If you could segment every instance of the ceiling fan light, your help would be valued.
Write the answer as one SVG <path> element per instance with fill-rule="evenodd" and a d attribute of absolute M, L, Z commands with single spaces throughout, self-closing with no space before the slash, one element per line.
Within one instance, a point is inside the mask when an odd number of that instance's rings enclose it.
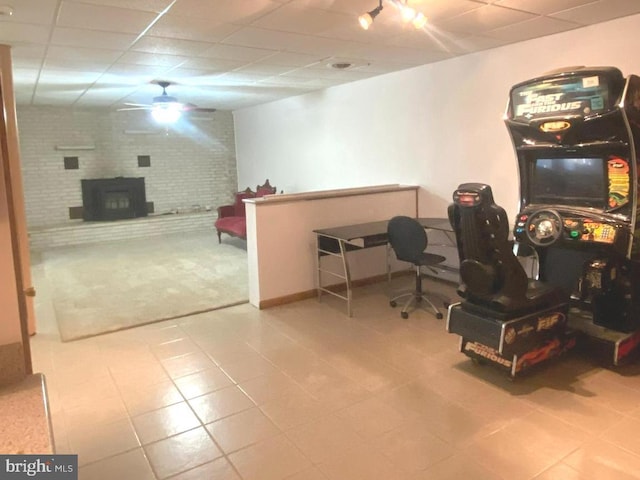
<path fill-rule="evenodd" d="M 164 124 L 171 124 L 176 122 L 181 116 L 181 111 L 178 105 L 167 104 L 159 107 L 154 107 L 151 111 L 151 115 L 154 120 L 159 123 Z"/>

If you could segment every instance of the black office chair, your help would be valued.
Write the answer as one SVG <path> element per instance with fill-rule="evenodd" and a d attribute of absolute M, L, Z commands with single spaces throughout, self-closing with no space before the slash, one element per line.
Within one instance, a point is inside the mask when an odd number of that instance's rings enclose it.
<path fill-rule="evenodd" d="M 442 319 L 443 315 L 422 291 L 422 284 L 421 267 L 428 267 L 435 273 L 438 272 L 432 267 L 447 260 L 443 256 L 425 252 L 428 242 L 427 234 L 424 228 L 416 219 L 405 216 L 395 216 L 388 223 L 387 232 L 389 242 L 398 260 L 411 263 L 415 266 L 416 278 L 415 290 L 397 296 L 390 300 L 390 306 L 395 307 L 399 299 L 409 297 L 401 312 L 401 318 L 408 318 L 408 310 L 413 303 L 420 304 L 423 300 L 431 307 L 437 319 Z"/>
<path fill-rule="evenodd" d="M 509 238 L 509 223 L 505 210 L 494 203 L 491 186 L 480 183 L 466 183 L 460 185 L 453 195 L 453 202 L 448 209 L 449 218 L 456 235 L 460 264 L 460 283 L 457 293 L 464 299 L 461 305 L 462 309 L 496 317 L 508 318 L 544 308 L 566 301 L 566 296 L 560 288 L 532 279 L 528 278 L 524 269 L 513 252 L 513 245 Z"/>

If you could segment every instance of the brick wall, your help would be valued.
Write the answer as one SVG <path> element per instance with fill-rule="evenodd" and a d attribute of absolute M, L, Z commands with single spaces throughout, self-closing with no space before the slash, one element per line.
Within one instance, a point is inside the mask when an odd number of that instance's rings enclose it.
<path fill-rule="evenodd" d="M 79 221 L 69 219 L 69 207 L 82 207 L 81 179 L 123 177 L 145 177 L 147 202 L 153 202 L 156 213 L 190 209 L 194 206 L 215 208 L 222 204 L 230 203 L 237 188 L 237 173 L 232 112 L 219 111 L 212 114 L 200 114 L 188 123 L 181 123 L 167 131 L 153 124 L 146 111 L 114 112 L 110 110 L 86 110 L 52 107 L 20 107 L 17 111 L 27 219 L 29 229 L 73 224 Z M 94 144 L 95 150 L 56 150 L 55 146 L 73 146 Z M 78 157 L 78 169 L 65 169 L 64 157 Z M 138 167 L 138 158 L 141 154 L 150 156 L 150 167 Z"/>

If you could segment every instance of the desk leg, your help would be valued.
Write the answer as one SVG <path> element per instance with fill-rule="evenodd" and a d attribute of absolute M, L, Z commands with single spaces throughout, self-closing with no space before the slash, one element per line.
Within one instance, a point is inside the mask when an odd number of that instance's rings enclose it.
<path fill-rule="evenodd" d="M 391 273 L 391 264 L 390 257 L 392 249 L 389 243 L 386 243 L 385 250 L 386 248 L 386 263 L 387 285 L 387 292 L 389 296 L 390 298 L 391 296 L 391 280 L 392 282 Z"/>
<path fill-rule="evenodd" d="M 321 279 L 321 255 L 319 239 L 319 235 L 316 235 L 316 259 L 317 263 L 316 274 L 317 296 L 319 302 L 321 299 L 322 290 Z"/>
<path fill-rule="evenodd" d="M 347 312 L 349 317 L 353 316 L 352 315 L 352 299 L 351 278 L 350 274 L 349 265 L 347 259 L 345 242 L 340 239 L 339 243 L 344 272 L 345 274 L 345 280 L 347 296 Z"/>

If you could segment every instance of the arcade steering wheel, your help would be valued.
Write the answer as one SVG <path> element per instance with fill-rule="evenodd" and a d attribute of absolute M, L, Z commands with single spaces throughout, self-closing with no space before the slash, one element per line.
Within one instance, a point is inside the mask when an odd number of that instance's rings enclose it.
<path fill-rule="evenodd" d="M 530 216 L 527 221 L 525 226 L 525 230 L 528 241 L 536 246 L 545 247 L 555 243 L 561 237 L 562 231 L 562 220 L 559 214 L 555 210 L 546 209 L 537 211 Z"/>

